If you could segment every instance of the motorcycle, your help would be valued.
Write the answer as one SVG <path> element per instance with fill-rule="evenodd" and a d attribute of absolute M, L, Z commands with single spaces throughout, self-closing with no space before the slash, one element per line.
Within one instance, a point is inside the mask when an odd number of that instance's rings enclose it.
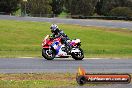
<path fill-rule="evenodd" d="M 80 48 L 81 44 L 81 43 L 80 39 L 71 40 L 67 41 L 70 47 L 71 47 L 70 51 L 67 52 L 67 47 L 66 45 L 61 43 L 61 39 L 63 38 L 60 37 L 55 39 L 51 39 L 49 35 L 47 35 L 44 39 L 42 43 L 42 55 L 45 59 L 49 60 L 53 60 L 53 59 L 58 57 L 59 58 L 67 58 L 71 56 L 72 56 L 73 59 L 78 60 L 82 60 L 84 58 L 84 54 L 82 49 Z"/>

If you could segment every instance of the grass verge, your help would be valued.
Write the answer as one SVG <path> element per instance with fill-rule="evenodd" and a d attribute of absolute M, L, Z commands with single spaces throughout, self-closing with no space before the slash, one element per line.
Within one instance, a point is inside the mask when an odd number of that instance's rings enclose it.
<path fill-rule="evenodd" d="M 0 88 L 73 88 L 78 87 L 81 85 L 77 84 L 76 79 L 76 74 L 70 73 L 25 73 L 23 74 L 0 74 Z M 90 84 L 92 83 L 83 85 L 83 87 L 87 87 L 91 86 L 93 87 L 97 86 L 99 87 L 104 86 L 108 87 L 106 86 L 111 85 L 113 84 Z"/>
<path fill-rule="evenodd" d="M 64 30 L 65 33 L 72 39 L 76 38 L 80 38 L 82 43 L 82 49 L 84 50 L 85 56 L 86 57 L 120 57 L 131 58 L 132 56 L 132 32 L 131 30 L 123 29 L 101 28 L 103 27 L 92 27 L 88 26 L 88 27 L 76 25 L 59 24 L 59 27 Z M 7 57 L 42 57 L 41 54 L 41 43 L 44 37 L 48 34 L 50 34 L 50 32 L 49 28 L 51 24 L 50 23 L 42 22 L 36 22 L 18 21 L 0 20 L 0 57 L 4 58 Z"/>
<path fill-rule="evenodd" d="M 40 73 L 42 74 L 38 73 L 26 73 L 28 74 L 24 73 L 26 74 L 0 74 L 0 88 L 64 88 L 75 87 L 80 86 L 76 83 L 75 74 L 67 73 Z M 94 84 L 89 84 L 87 85 L 83 85 L 86 86 L 97 86 Z"/>

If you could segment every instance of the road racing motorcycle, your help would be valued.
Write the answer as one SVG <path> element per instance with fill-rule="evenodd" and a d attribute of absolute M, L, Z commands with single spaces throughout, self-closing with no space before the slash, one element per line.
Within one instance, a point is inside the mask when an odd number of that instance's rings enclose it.
<path fill-rule="evenodd" d="M 66 45 L 61 43 L 61 39 L 62 39 L 61 37 L 54 39 L 50 38 L 50 35 L 47 35 L 44 39 L 42 43 L 42 55 L 45 59 L 49 60 L 53 60 L 53 59 L 58 57 L 59 58 L 67 58 L 71 56 L 73 59 L 78 60 L 82 60 L 84 58 L 84 54 L 82 49 L 80 48 L 81 44 L 81 43 L 80 39 L 70 40 L 67 41 L 70 47 L 71 47 L 70 51 L 67 52 L 67 48 Z"/>

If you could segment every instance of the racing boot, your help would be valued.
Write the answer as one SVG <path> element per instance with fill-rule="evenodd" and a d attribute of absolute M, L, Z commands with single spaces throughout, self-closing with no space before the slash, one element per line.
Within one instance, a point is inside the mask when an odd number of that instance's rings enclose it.
<path fill-rule="evenodd" d="M 67 47 L 67 54 L 70 54 L 71 52 L 72 47 L 69 45 Z"/>

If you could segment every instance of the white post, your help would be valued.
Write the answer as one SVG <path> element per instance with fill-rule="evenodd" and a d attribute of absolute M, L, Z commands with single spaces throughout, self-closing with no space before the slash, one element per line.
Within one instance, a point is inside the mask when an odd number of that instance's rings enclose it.
<path fill-rule="evenodd" d="M 27 12 L 26 14 L 26 6 L 27 0 L 23 0 L 23 1 L 25 4 L 24 12 L 24 16 L 26 16 Z"/>

